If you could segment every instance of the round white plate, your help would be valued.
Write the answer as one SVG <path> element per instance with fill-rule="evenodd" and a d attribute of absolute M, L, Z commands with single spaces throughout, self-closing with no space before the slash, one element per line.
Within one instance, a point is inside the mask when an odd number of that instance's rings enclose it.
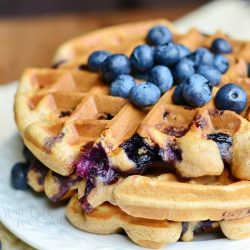
<path fill-rule="evenodd" d="M 111 235 L 99 235 L 87 233 L 79 230 L 75 228 L 66 220 L 63 206 L 55 205 L 50 204 L 44 195 L 38 195 L 30 191 L 18 191 L 13 189 L 10 184 L 10 170 L 15 163 L 23 159 L 21 152 L 23 145 L 16 129 L 13 116 L 13 102 L 16 84 L 14 83 L 0 87 L 0 220 L 6 227 L 25 242 L 38 249 L 55 250 L 55 249 L 66 250 L 113 250 L 144 249 L 132 243 L 126 236 L 117 234 Z M 179 249 L 192 250 L 197 249 L 210 250 L 249 249 L 250 240 L 232 241 L 222 238 L 217 238 L 223 236 L 206 235 L 191 242 L 180 242 L 167 245 L 166 249 L 170 250 Z"/>

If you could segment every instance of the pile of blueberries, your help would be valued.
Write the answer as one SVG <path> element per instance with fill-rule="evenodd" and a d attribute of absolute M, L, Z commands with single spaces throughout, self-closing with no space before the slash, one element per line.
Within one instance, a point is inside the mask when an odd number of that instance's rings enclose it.
<path fill-rule="evenodd" d="M 173 95 L 173 102 L 178 105 L 189 105 L 195 107 L 200 107 L 208 103 L 212 96 L 212 88 L 220 83 L 221 77 L 228 69 L 229 65 L 229 60 L 222 54 L 227 54 L 232 52 L 232 46 L 227 40 L 220 38 L 216 38 L 213 42 L 210 49 L 204 48 L 199 48 L 192 53 L 186 46 L 172 42 L 172 35 L 169 28 L 159 25 L 149 30 L 146 39 L 147 44 L 137 46 L 133 51 L 130 58 L 123 54 L 113 54 L 104 50 L 95 51 L 88 57 L 88 68 L 94 72 L 99 72 L 103 80 L 110 85 L 110 95 L 127 98 L 135 105 L 139 107 L 146 107 L 155 104 L 159 99 L 162 94 L 168 90 L 175 84 L 177 85 Z M 218 109 L 228 109 L 240 113 L 244 108 L 246 104 L 247 96 L 243 89 L 235 84 L 231 83 L 221 88 L 215 98 L 215 103 Z M 145 81 L 138 84 L 135 82 L 135 78 Z"/>

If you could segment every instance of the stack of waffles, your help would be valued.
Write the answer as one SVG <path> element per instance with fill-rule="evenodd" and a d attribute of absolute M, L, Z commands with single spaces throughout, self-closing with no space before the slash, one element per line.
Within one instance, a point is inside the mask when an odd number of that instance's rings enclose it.
<path fill-rule="evenodd" d="M 69 199 L 66 211 L 67 218 L 74 226 L 85 231 L 101 234 L 110 234 L 124 230 L 132 241 L 144 247 L 157 248 L 180 239 L 186 241 L 191 241 L 196 233 L 221 230 L 225 236 L 231 239 L 250 237 L 250 112 L 249 106 L 250 83 L 247 66 L 250 61 L 250 42 L 237 41 L 220 32 L 208 36 L 193 28 L 185 34 L 178 34 L 169 22 L 161 19 L 147 22 L 127 24 L 99 30 L 67 42 L 60 47 L 55 57 L 55 63 L 52 68 L 30 68 L 25 71 L 20 81 L 15 100 L 15 117 L 18 128 L 25 144 L 24 154 L 30 165 L 28 173 L 28 183 L 35 192 L 43 192 L 53 202 Z M 102 81 L 98 74 L 89 71 L 86 65 L 88 57 L 94 50 L 104 49 L 116 53 L 130 54 L 134 47 L 145 42 L 145 38 L 149 29 L 157 25 L 167 26 L 173 32 L 173 40 L 188 47 L 192 51 L 199 47 L 209 47 L 215 38 L 220 37 L 230 41 L 233 46 L 233 53 L 228 56 L 230 64 L 229 69 L 222 77 L 220 84 L 213 89 L 213 98 L 220 87 L 230 82 L 240 85 L 248 95 L 247 107 L 239 114 L 229 110 L 222 111 L 215 108 L 214 99 L 201 108 L 193 108 L 175 105 L 172 101 L 174 87 L 162 95 L 159 101 L 150 108 L 137 108 L 124 98 L 109 96 L 109 86 Z"/>

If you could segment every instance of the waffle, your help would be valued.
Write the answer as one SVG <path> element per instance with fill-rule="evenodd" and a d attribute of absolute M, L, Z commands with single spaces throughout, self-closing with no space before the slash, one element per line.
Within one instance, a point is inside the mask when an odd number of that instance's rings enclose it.
<path fill-rule="evenodd" d="M 109 135 L 115 140 L 114 147 L 120 144 L 131 137 L 147 112 L 136 109 L 131 104 L 123 105 L 127 102 L 120 98 L 108 96 L 108 87 L 102 83 L 97 74 L 84 70 L 79 70 L 79 65 L 86 65 L 86 59 L 90 52 L 100 47 L 116 52 L 119 46 L 119 52 L 125 52 L 129 55 L 133 47 L 143 42 L 148 29 L 156 24 L 164 24 L 169 26 L 168 22 L 160 21 L 149 22 L 115 27 L 102 31 L 109 39 L 101 44 L 94 46 L 95 42 L 88 51 L 82 44 L 88 45 L 90 40 L 100 39 L 96 32 L 81 38 L 72 41 L 61 47 L 56 57 L 59 60 L 68 60 L 65 55 L 72 54 L 77 55 L 68 62 L 61 65 L 59 69 L 29 69 L 24 72 L 16 95 L 15 108 L 16 122 L 26 144 L 37 157 L 47 166 L 54 171 L 62 175 L 68 175 L 73 172 L 75 162 L 80 153 L 79 148 L 87 142 L 92 141 L 99 138 L 103 130 L 110 126 L 111 130 L 119 126 L 119 133 Z M 176 41 L 186 45 L 193 49 L 201 46 L 210 39 L 196 30 L 192 30 L 184 35 L 174 35 Z M 238 76 L 243 77 L 247 75 L 247 67 L 243 60 L 233 55 L 230 62 L 231 64 L 230 68 L 226 75 L 229 77 Z M 103 113 L 105 118 L 105 113 L 110 113 L 114 118 L 111 122 L 102 120 Z M 124 117 L 132 122 L 128 128 L 121 126 L 124 122 Z M 77 48 L 82 46 L 85 53 L 85 57 L 81 54 Z M 127 30 L 135 30 L 137 34 L 134 38 Z M 112 32 L 113 36 L 107 36 L 108 32 Z M 76 52 L 71 52 L 65 48 L 70 48 Z M 92 131 L 87 131 L 90 126 L 92 127 Z M 78 53 L 82 60 L 78 61 Z M 99 97 L 94 98 L 95 94 Z"/>
<path fill-rule="evenodd" d="M 74 196 L 67 207 L 67 215 L 72 224 L 84 230 L 103 234 L 116 232 L 122 227 L 135 243 L 148 247 L 159 247 L 166 243 L 178 240 L 183 234 L 183 240 L 192 238 L 189 233 L 184 234 L 180 223 L 188 221 L 188 228 L 198 228 L 201 221 L 211 220 L 216 229 L 221 219 L 221 229 L 228 238 L 240 238 L 248 235 L 248 220 L 250 203 L 249 196 L 249 183 L 250 175 L 249 166 L 250 109 L 249 90 L 250 80 L 247 76 L 247 62 L 250 62 L 250 43 L 233 40 L 220 32 L 207 36 L 194 28 L 185 34 L 178 34 L 169 22 L 162 20 L 124 25 L 103 29 L 73 40 L 61 46 L 56 54 L 53 67 L 41 69 L 31 68 L 25 71 L 20 81 L 15 100 L 15 117 L 18 128 L 25 144 L 40 162 L 30 167 L 28 174 L 29 185 L 37 192 L 44 192 L 51 201 L 58 201 L 70 198 L 77 189 L 83 212 Z M 230 82 L 235 82 L 246 90 L 248 97 L 247 108 L 239 115 L 231 111 L 217 111 L 212 100 L 202 108 L 193 108 L 174 105 L 172 101 L 173 88 L 164 94 L 152 108 L 141 109 L 137 108 L 123 98 L 109 96 L 109 88 L 96 73 L 89 72 L 85 64 L 90 53 L 98 49 L 104 49 L 129 55 L 135 46 L 144 43 L 146 33 L 153 25 L 162 24 L 171 28 L 174 41 L 185 45 L 191 49 L 210 46 L 215 37 L 222 37 L 229 40 L 234 47 L 233 54 L 228 55 L 230 66 L 228 71 L 223 76 L 218 88 L 213 88 L 213 97 L 221 86 Z M 90 176 L 83 180 L 77 176 L 86 177 L 81 171 L 81 164 L 98 166 Z M 237 233 L 238 227 L 243 224 L 246 233 Z M 115 215 L 103 221 L 106 212 Z M 143 164 L 139 164 L 143 156 Z M 95 156 L 94 161 L 90 159 Z"/>
<path fill-rule="evenodd" d="M 192 50 L 194 50 L 199 47 L 210 47 L 214 39 L 219 37 L 227 40 L 234 46 L 234 54 L 248 62 L 250 61 L 250 42 L 244 41 L 234 40 L 224 33 L 220 31 L 217 32 L 212 35 L 207 35 L 194 28 L 190 29 L 186 34 L 179 34 L 171 23 L 165 20 L 153 20 L 155 21 L 150 21 L 138 23 L 126 24 L 106 28 L 92 32 L 87 35 L 84 35 L 73 39 L 65 43 L 59 47 L 54 58 L 54 65 L 65 67 L 73 67 L 77 65 L 86 64 L 89 54 L 96 50 L 102 50 L 104 49 L 112 51 L 115 53 L 123 53 L 131 50 L 134 46 L 130 45 L 140 44 L 145 42 L 145 35 L 150 28 L 156 25 L 163 25 L 168 27 L 173 34 L 174 40 L 188 47 Z"/>
<path fill-rule="evenodd" d="M 238 136 L 239 132 L 235 131 L 235 128 L 239 129 L 237 124 L 242 122 L 244 128 L 244 124 L 248 124 L 248 122 L 239 116 L 232 112 L 228 111 L 226 111 L 221 114 L 214 111 L 214 108 L 212 102 L 209 105 L 211 106 L 211 110 L 210 110 L 207 115 L 207 107 L 204 110 L 202 109 L 198 111 L 199 120 L 203 120 L 203 123 L 207 123 L 209 125 L 215 123 L 214 124 L 214 125 L 217 129 L 217 133 L 221 131 L 218 128 L 218 124 L 220 124 L 220 120 L 222 120 L 226 121 L 222 124 L 222 127 L 226 132 L 232 136 L 236 133 Z M 211 157 L 211 161 L 207 164 L 207 168 L 203 163 L 203 165 L 198 163 L 198 164 L 193 163 L 191 166 L 190 173 L 197 173 L 197 169 L 200 167 L 202 171 L 211 171 L 209 172 L 202 172 L 201 177 L 202 176 L 207 175 L 220 175 L 223 169 L 223 162 L 218 160 L 220 160 L 220 153 L 215 142 L 206 140 L 202 140 L 206 142 L 211 142 L 215 149 L 217 153 L 217 159 Z M 237 203 L 239 207 L 235 208 L 236 207 L 230 208 L 231 207 L 224 208 L 219 211 L 217 211 L 217 215 L 214 215 L 212 211 L 207 210 L 207 206 L 203 207 L 203 211 L 205 208 L 206 212 L 207 213 L 203 214 L 198 210 L 199 211 L 192 210 L 195 212 L 193 213 L 189 213 L 190 218 L 188 218 L 190 221 L 199 219 L 200 220 L 205 220 L 206 218 L 207 217 L 211 219 L 215 219 L 217 220 L 221 219 L 226 218 L 223 214 L 228 211 L 230 212 L 234 211 L 234 216 L 239 217 L 238 212 L 236 214 L 235 211 L 238 209 L 242 208 L 242 204 L 241 206 L 240 203 Z M 155 117 L 162 117 L 162 115 L 159 115 L 158 110 L 160 110 L 166 112 L 166 108 L 162 109 L 158 109 L 158 105 L 161 105 L 161 102 L 167 103 L 167 100 L 170 100 L 171 92 L 167 92 L 162 98 L 160 102 L 150 111 L 149 116 L 151 112 L 152 113 L 156 112 L 157 113 L 150 117 L 154 121 L 155 121 Z M 182 118 L 186 112 L 185 108 L 181 107 L 176 107 L 171 104 L 167 104 L 167 106 L 166 107 L 170 109 L 168 110 L 173 110 L 174 107 L 174 112 L 173 117 L 181 117 L 182 120 Z M 213 127 L 209 126 L 209 129 L 205 126 L 204 128 L 197 127 L 201 131 L 198 131 L 204 138 L 203 134 L 207 135 L 208 134 L 213 134 Z M 197 118 L 197 111 L 195 110 L 189 110 L 188 114 L 190 119 L 193 120 L 196 115 Z M 175 124 L 172 124 L 170 118 L 170 123 L 169 127 L 176 127 L 176 125 L 180 126 L 181 122 L 181 120 L 175 119 Z M 55 190 L 59 190 L 58 186 L 57 189 L 53 183 L 60 183 L 57 181 L 53 181 L 53 178 L 51 182 L 48 181 L 46 182 L 50 184 L 47 186 L 53 186 L 52 190 L 55 189 Z M 228 128 L 225 127 L 225 123 L 226 125 L 230 119 L 230 121 L 235 121 L 236 125 L 235 126 L 231 126 Z M 175 213 L 176 218 L 169 218 L 167 219 L 177 220 L 181 220 L 185 219 L 178 214 L 178 213 Z M 196 125 L 202 123 L 196 119 L 193 126 L 195 134 L 197 129 Z M 143 216 L 141 217 L 150 216 L 157 216 L 157 213 L 151 213 L 149 210 L 149 215 L 140 215 L 136 214 L 136 216 Z M 146 117 L 146 123 L 145 120 L 141 123 L 143 127 L 148 126 L 145 124 L 150 124 L 150 119 L 149 121 Z M 240 215 L 242 216 L 246 215 L 247 211 L 247 205 L 249 208 L 249 203 L 248 205 L 245 203 L 246 206 L 244 212 Z M 160 145 L 167 145 L 166 141 L 161 142 L 156 140 L 155 141 Z M 219 171 L 216 169 L 217 165 L 212 163 L 214 162 L 220 162 Z M 248 182 L 242 182 L 242 185 L 244 185 L 246 190 L 248 187 Z M 160 216 L 170 216 L 165 214 L 164 214 L 160 209 L 159 212 Z M 190 124 L 189 121 L 185 124 L 181 124 L 186 126 L 182 127 L 185 129 Z M 225 161 L 231 161 L 231 159 L 226 158 L 230 156 L 225 155 Z M 54 196 L 48 193 L 52 191 L 47 191 L 46 193 L 50 198 Z M 145 134 L 141 136 L 148 137 L 149 139 L 150 134 L 149 132 L 149 136 Z M 245 177 L 247 172 L 246 172 L 244 168 L 243 171 Z M 241 197 L 244 203 L 245 202 L 244 197 L 239 196 L 237 197 Z M 151 219 L 164 219 L 162 218 L 155 217 Z M 186 185 L 185 189 L 190 187 L 190 184 Z M 165 126 L 165 131 L 168 127 L 166 125 L 166 124 L 162 124 Z M 232 196 L 231 198 L 232 202 L 234 200 L 234 196 Z M 223 192 L 224 188 L 223 186 L 220 191 Z M 139 128 L 138 133 L 142 130 L 143 129 Z M 47 180 L 52 179 L 49 177 L 45 179 Z M 45 189 L 47 190 L 52 189 L 49 187 Z M 222 116 L 219 120 L 217 116 Z M 206 193 L 210 194 L 210 190 L 207 190 L 208 192 Z M 213 166 L 215 172 L 210 172 L 213 170 Z M 203 216 L 197 218 L 194 216 Z M 193 130 L 192 129 L 192 125 L 190 129 L 189 131 Z M 235 137 L 233 137 L 233 140 L 236 141 Z M 193 113 L 193 117 L 189 115 Z M 241 170 L 237 167 L 237 171 Z M 218 216 L 216 217 L 210 217 L 208 216 Z M 125 104 L 128 105 L 131 107 L 133 107 L 129 104 Z M 161 136 L 160 136 L 159 138 L 165 138 Z M 114 153 L 118 156 L 120 154 Z M 145 128 L 143 131 L 147 131 Z M 245 157 L 241 159 L 245 159 L 247 157 Z M 236 194 L 239 191 L 235 191 Z M 68 198 L 68 195 L 64 196 Z M 212 191 L 214 192 L 215 190 L 211 190 Z M 153 127 L 155 126 L 153 123 Z M 205 146 L 207 147 L 207 143 Z M 237 172 L 235 175 L 237 176 Z M 54 191 L 54 193 L 56 192 L 58 191 Z M 54 199 L 56 198 L 52 198 L 52 200 Z M 238 148 L 239 146 L 235 147 Z M 111 155 L 110 158 L 112 159 Z M 216 190 L 217 191 L 219 192 L 219 190 Z M 182 151 L 184 151 L 183 148 Z M 191 155 L 193 155 L 192 152 Z M 186 118 L 185 121 L 186 123 Z M 184 145 L 186 144 L 185 142 Z M 234 156 L 236 155 L 235 153 Z"/>
<path fill-rule="evenodd" d="M 174 165 L 178 173 L 183 177 L 197 177 L 209 175 L 220 175 L 224 167 L 223 160 L 232 165 L 233 170 L 238 178 L 248 179 L 248 175 L 245 172 L 245 167 L 242 171 L 234 166 L 240 162 L 234 163 L 236 158 L 240 158 L 235 150 L 233 156 L 225 156 L 221 154 L 216 142 L 212 140 L 208 140 L 210 135 L 221 133 L 228 134 L 234 142 L 232 148 L 242 148 L 238 143 L 237 137 L 247 136 L 249 129 L 249 122 L 245 119 L 231 111 L 219 112 L 214 108 L 213 100 L 204 107 L 199 109 L 186 110 L 188 108 L 173 105 L 171 97 L 173 93 L 170 91 L 164 94 L 159 101 L 146 116 L 141 122 L 138 128 L 135 132 L 149 145 L 158 145 L 160 149 L 154 148 L 159 154 L 163 154 L 162 158 L 169 166 Z M 130 171 L 137 167 L 134 162 L 129 159 L 129 154 L 126 149 L 126 142 L 122 146 L 120 143 L 121 139 L 117 136 L 112 135 L 113 128 L 112 126 L 106 130 L 104 135 L 99 141 L 105 149 L 112 165 L 118 168 L 122 171 Z M 132 123 L 132 119 L 127 118 L 126 123 L 126 128 Z M 247 161 L 249 157 L 247 151 L 243 158 Z M 214 95 L 218 89 L 214 88 Z M 222 159 L 226 157 L 233 159 Z M 209 156 L 206 151 L 210 152 Z M 242 165 L 247 166 L 244 162 Z M 134 150 L 139 150 L 135 147 Z M 236 173 L 236 171 L 243 173 Z"/>
<path fill-rule="evenodd" d="M 131 240 L 144 247 L 151 248 L 158 248 L 162 247 L 167 243 L 176 242 L 179 238 L 185 241 L 189 241 L 193 239 L 195 234 L 203 232 L 209 232 L 219 230 L 219 227 L 224 235 L 230 239 L 241 239 L 250 236 L 250 217 L 218 222 L 207 221 L 185 222 L 184 223 L 164 220 L 153 220 L 133 217 L 126 214 L 116 206 L 106 203 L 98 207 L 89 213 L 85 213 L 79 204 L 77 197 L 73 196 L 67 206 L 66 213 L 67 217 L 74 226 L 85 231 L 100 234 L 110 234 L 119 232 L 123 229 Z"/>
<path fill-rule="evenodd" d="M 104 49 L 112 51 L 114 53 L 124 53 L 132 49 L 134 45 L 139 44 L 144 41 L 145 35 L 149 29 L 153 26 L 158 25 L 164 25 L 168 27 L 171 31 L 175 33 L 175 30 L 172 24 L 166 20 L 162 19 L 149 21 L 125 24 L 104 28 L 73 39 L 65 43 L 59 47 L 54 58 L 54 65 L 60 65 L 67 63 L 62 67 L 71 67 L 77 65 L 86 64 L 89 54 L 96 50 L 102 50 Z"/>
<path fill-rule="evenodd" d="M 101 34 L 95 33 L 86 36 L 86 46 L 92 44 L 89 49 L 83 48 L 85 56 L 77 49 L 78 54 L 85 59 L 80 62 L 71 62 L 58 69 L 28 69 L 23 75 L 16 96 L 15 106 L 16 122 L 20 132 L 23 136 L 25 143 L 37 157 L 49 168 L 62 175 L 68 175 L 73 172 L 73 165 L 75 160 L 79 154 L 79 148 L 84 144 L 83 141 L 92 141 L 98 138 L 109 122 L 105 120 L 105 113 L 108 112 L 114 117 L 122 107 L 125 101 L 114 97 L 106 96 L 109 91 L 107 86 L 102 83 L 97 74 L 84 70 L 79 71 L 79 66 L 84 65 L 89 54 L 100 47 L 116 52 L 118 48 L 120 52 L 130 51 L 137 44 L 142 42 L 145 34 L 149 28 L 156 24 L 162 24 L 170 26 L 168 21 L 158 20 L 156 21 L 128 25 L 105 29 L 102 34 L 107 38 L 100 44 Z M 39 134 L 40 142 L 37 141 L 38 138 L 33 138 L 33 133 Z M 55 143 L 61 148 L 56 150 L 51 148 Z M 59 51 L 69 51 L 64 45 Z M 85 137 L 86 131 L 91 125 L 92 129 Z M 67 132 L 57 133 L 64 127 Z M 58 150 L 62 153 L 63 157 L 58 157 Z M 79 121 L 79 116 L 83 118 L 83 124 Z M 131 36 L 130 34 L 132 30 L 137 35 Z M 91 95 L 98 95 L 94 100 Z M 76 120 L 78 124 L 75 126 L 73 120 Z M 37 122 L 45 122 L 39 126 Z M 78 42 L 71 41 L 70 43 L 78 44 Z M 65 138 L 64 133 L 66 133 L 68 138 Z M 80 44 L 82 44 L 82 39 L 79 40 Z M 113 104 L 109 107 L 107 103 Z M 60 141 L 63 145 L 59 146 Z M 92 108 L 91 112 L 88 108 Z M 78 112 L 76 112 L 76 105 Z"/>
<path fill-rule="evenodd" d="M 134 164 L 136 160 L 130 161 L 128 149 L 135 155 L 137 151 L 140 160 L 140 151 L 145 151 L 141 154 L 150 157 L 150 151 L 164 156 L 159 159 L 153 158 L 154 168 L 161 164 L 169 163 L 170 171 L 174 172 L 183 178 L 196 178 L 206 176 L 220 176 L 223 172 L 226 163 L 234 176 L 238 178 L 232 185 L 227 186 L 222 183 L 220 187 L 206 186 L 202 184 L 198 186 L 191 183 L 184 183 L 180 184 L 178 179 L 167 185 L 164 175 L 158 179 L 154 179 L 142 176 L 129 176 L 111 192 L 111 185 L 106 189 L 113 194 L 108 201 L 115 203 L 127 213 L 133 216 L 154 219 L 167 219 L 177 221 L 190 220 L 216 220 L 237 218 L 247 216 L 249 205 L 247 201 L 249 184 L 248 179 L 247 163 L 249 159 L 249 139 L 249 121 L 242 116 L 247 116 L 247 109 L 240 115 L 230 111 L 220 111 L 216 110 L 212 101 L 203 108 L 189 110 L 185 107 L 176 106 L 171 103 L 171 90 L 163 95 L 159 102 L 153 107 L 140 124 L 136 131 L 137 135 L 120 146 L 114 145 L 111 134 L 115 129 L 111 127 L 107 129 L 98 142 L 105 150 L 112 166 L 122 166 L 121 171 L 129 173 L 137 168 Z M 90 193 L 81 192 L 89 187 L 88 180 L 80 192 L 79 197 L 82 201 L 83 208 L 87 209 L 99 204 L 100 197 L 92 204 L 87 197 Z M 89 151 L 85 153 L 79 161 L 87 162 L 98 149 L 98 144 Z M 133 121 L 128 118 L 125 125 L 127 129 Z M 108 197 L 103 188 L 99 187 L 105 199 Z M 177 193 L 181 194 L 179 200 L 174 197 Z M 217 136 L 221 136 L 224 141 L 217 140 Z M 244 81 L 245 87 L 247 87 L 247 81 Z M 218 91 L 214 87 L 214 94 Z M 94 189 L 95 195 L 99 192 Z M 138 179 L 138 186 L 135 185 Z M 121 189 L 124 193 L 120 194 Z M 175 192 L 171 192 L 174 188 Z M 234 202 L 239 198 L 238 202 Z"/>
<path fill-rule="evenodd" d="M 30 187 L 36 192 L 44 192 L 47 197 L 50 201 L 55 202 L 61 201 L 69 198 L 75 193 L 82 178 L 81 178 L 74 173 L 68 176 L 62 176 L 50 170 L 37 159 L 33 156 L 31 152 L 26 148 L 24 148 L 24 155 L 29 166 L 28 171 L 27 177 L 27 181 Z"/>
<path fill-rule="evenodd" d="M 94 233 L 103 234 L 109 234 L 119 232 L 124 229 L 128 236 L 136 243 L 145 247 L 156 248 L 162 247 L 165 243 L 169 242 L 173 242 L 177 241 L 180 236 L 182 230 L 181 223 L 177 222 L 160 221 L 143 219 L 137 218 L 132 217 L 123 212 L 118 208 L 108 203 L 103 204 L 94 210 L 90 213 L 84 213 L 80 205 L 76 196 L 71 198 L 71 199 L 67 207 L 66 212 L 68 218 L 73 225 L 82 230 Z"/>
<path fill-rule="evenodd" d="M 249 187 L 250 183 L 247 181 L 231 181 L 227 169 L 219 177 L 206 177 L 194 178 L 188 181 L 177 179 L 174 174 L 162 174 L 158 176 L 146 176 L 134 175 L 126 178 L 122 178 L 115 184 L 106 186 L 101 183 L 97 182 L 96 187 L 88 196 L 88 204 L 93 208 L 98 206 L 107 201 L 120 207 L 123 211 L 132 216 L 137 217 L 159 220 L 167 219 L 174 221 L 192 221 L 209 220 L 213 221 L 228 220 L 249 216 L 250 199 L 249 198 Z M 79 198 L 83 197 L 86 183 L 84 179 L 79 185 L 78 191 L 79 193 Z"/>

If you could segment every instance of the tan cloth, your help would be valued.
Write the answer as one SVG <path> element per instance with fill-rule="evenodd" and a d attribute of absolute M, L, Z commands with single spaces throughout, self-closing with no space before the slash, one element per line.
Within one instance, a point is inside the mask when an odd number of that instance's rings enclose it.
<path fill-rule="evenodd" d="M 2 250 L 33 250 L 35 249 L 29 246 L 25 243 L 23 242 L 15 236 L 0 223 L 0 239 L 2 247 Z"/>

